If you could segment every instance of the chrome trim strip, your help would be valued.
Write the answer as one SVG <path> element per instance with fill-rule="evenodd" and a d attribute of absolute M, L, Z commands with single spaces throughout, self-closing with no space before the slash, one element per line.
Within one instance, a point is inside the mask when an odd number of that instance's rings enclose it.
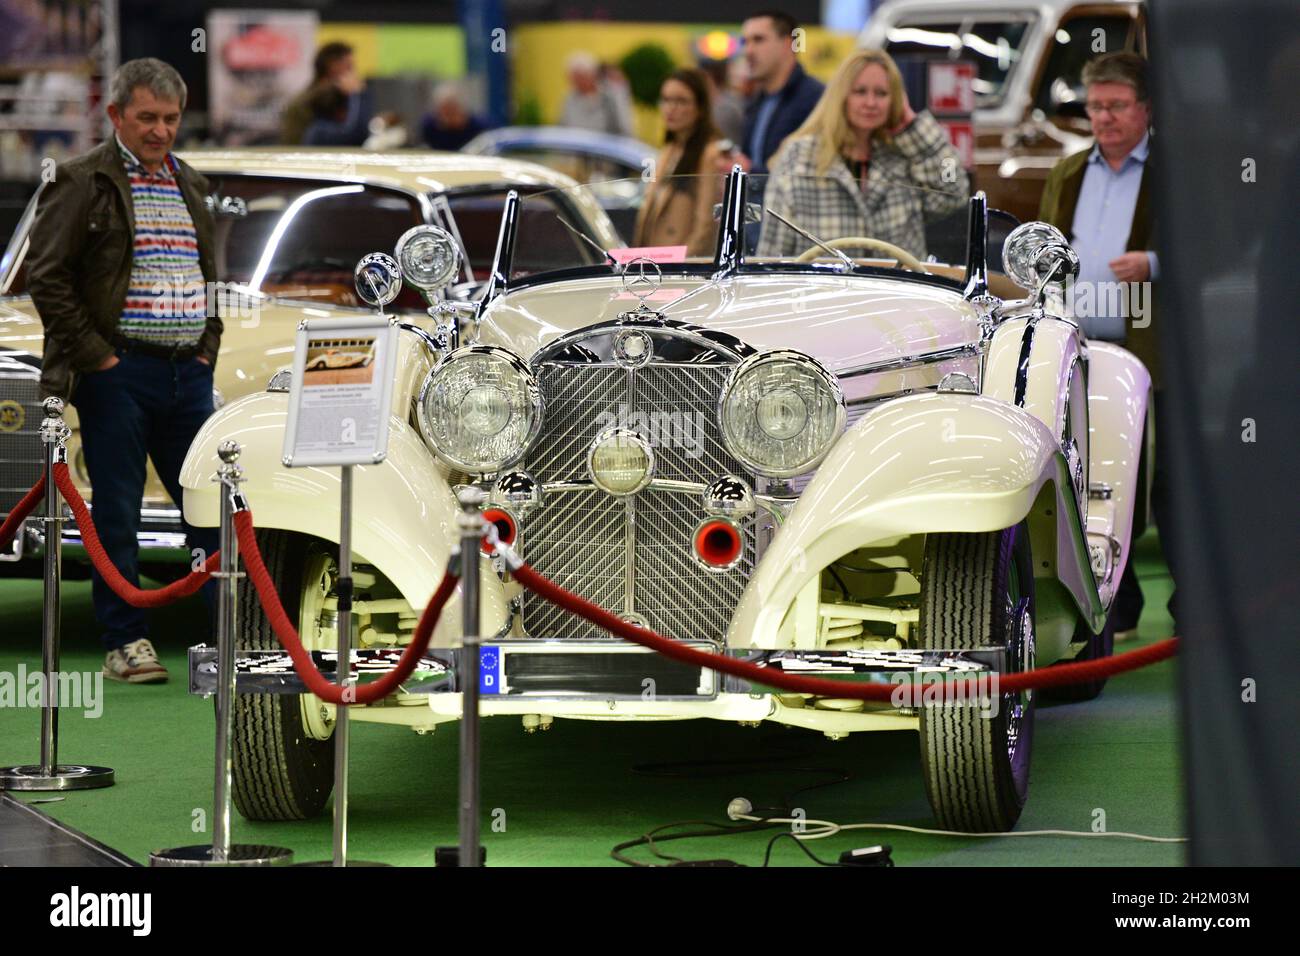
<path fill-rule="evenodd" d="M 1025 403 L 1028 383 L 1028 372 L 1035 326 L 1035 319 L 1031 316 L 1027 321 L 1022 334 L 1020 355 L 1018 360 L 1014 386 L 1014 403 L 1018 408 L 1023 408 Z"/>
<path fill-rule="evenodd" d="M 890 359 L 838 371 L 837 376 L 842 379 L 880 372 L 921 366 L 963 357 L 978 357 L 982 352 L 982 346 L 976 342 L 939 351 L 894 359 Z"/>

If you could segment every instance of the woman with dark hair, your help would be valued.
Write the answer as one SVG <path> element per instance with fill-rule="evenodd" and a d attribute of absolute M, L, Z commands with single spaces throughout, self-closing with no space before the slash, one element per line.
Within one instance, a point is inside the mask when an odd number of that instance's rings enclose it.
<path fill-rule="evenodd" d="M 717 145 L 719 135 L 712 121 L 707 77 L 699 69 L 685 68 L 671 73 L 662 84 L 659 105 L 666 131 L 664 147 L 656 158 L 653 176 L 637 219 L 634 246 L 687 246 L 687 256 L 710 256 L 715 243 L 716 227 L 712 217 L 713 206 L 720 199 L 722 178 L 716 173 L 720 152 Z"/>

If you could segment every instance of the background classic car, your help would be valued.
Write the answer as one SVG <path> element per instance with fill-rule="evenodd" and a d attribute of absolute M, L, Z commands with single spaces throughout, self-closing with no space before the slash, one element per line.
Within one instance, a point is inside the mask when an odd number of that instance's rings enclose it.
<path fill-rule="evenodd" d="M 635 138 L 577 128 L 557 126 L 511 126 L 488 131 L 477 136 L 463 148 L 466 153 L 504 157 L 539 163 L 592 187 L 591 191 L 622 233 L 630 235 L 647 185 L 645 177 L 653 167 L 657 153 L 654 147 Z"/>
<path fill-rule="evenodd" d="M 455 483 L 481 482 L 524 558 L 539 572 L 621 616 L 670 636 L 782 669 L 886 682 L 897 673 L 991 668 L 1003 672 L 1110 654 L 1106 612 L 1127 558 L 1135 507 L 1144 511 L 1141 476 L 1150 377 L 1124 349 L 1083 340 L 1077 325 L 1033 299 L 1013 301 L 1015 283 L 988 275 L 984 197 L 970 201 L 967 265 L 929 264 L 872 237 L 816 237 L 792 260 L 747 256 L 747 219 L 773 220 L 747 199 L 748 178 L 737 169 L 725 182 L 716 255 L 622 269 L 592 244 L 553 228 L 535 196 L 507 203 L 493 286 L 457 349 L 437 353 L 418 335 L 402 337 L 386 464 L 355 469 L 360 648 L 406 645 L 455 545 Z M 1016 825 L 1027 791 L 1035 694 L 993 694 L 989 709 L 876 705 L 777 692 L 704 669 L 676 668 L 528 594 L 501 566 L 483 568 L 481 626 L 500 692 L 482 697 L 482 715 L 519 715 L 530 730 L 558 719 L 773 721 L 833 735 L 884 729 L 918 729 L 927 793 L 940 824 L 955 830 L 1004 830 Z M 182 470 L 187 518 L 199 526 L 217 522 L 217 496 L 209 482 L 221 440 L 238 440 L 267 563 L 308 647 L 334 647 L 338 474 L 313 468 L 311 482 L 288 481 L 280 461 L 287 396 L 269 391 L 226 406 L 199 433 Z M 241 695 L 234 757 L 236 806 L 252 819 L 294 819 L 319 813 L 331 789 L 333 709 L 310 695 Z M 461 714 L 456 655 L 459 613 L 454 598 L 437 627 L 428 672 L 382 704 L 353 709 L 355 718 L 429 729 Z M 1043 284 L 1038 269 L 1068 269 L 1074 254 L 1052 227 L 1036 224 L 1008 238 L 1010 267 L 1022 286 Z M 568 258 L 557 271 L 531 271 L 514 255 L 544 238 Z M 273 649 L 276 642 L 261 614 L 244 615 L 240 647 Z M 851 259 L 835 248 L 866 245 L 892 258 Z M 462 406 L 472 392 L 476 422 L 472 425 Z"/>
<path fill-rule="evenodd" d="M 1004 209 L 1025 222 L 1036 217 L 1045 178 L 1059 159 L 1092 145 L 1091 128 L 1083 109 L 1082 66 L 1098 54 L 1125 50 L 1147 54 L 1146 12 L 1136 0 L 908 0 L 890 0 L 876 10 L 858 38 L 860 46 L 885 49 L 897 59 L 916 55 L 958 58 L 975 63 L 975 184 L 987 193 L 991 207 Z"/>
<path fill-rule="evenodd" d="M 382 154 L 325 150 L 241 149 L 182 153 L 184 159 L 210 179 L 217 226 L 217 266 L 223 288 L 215 298 L 227 321 L 215 374 L 218 404 L 263 388 L 272 375 L 291 361 L 295 327 L 303 317 L 342 314 L 359 304 L 352 287 L 354 262 L 366 252 L 391 245 L 395 237 L 418 224 L 436 224 L 450 231 L 461 245 L 463 267 L 449 295 L 460 298 L 474 293 L 488 276 L 504 197 L 510 188 L 529 193 L 573 185 L 572 180 L 547 168 L 514 160 L 424 152 Z M 43 329 L 24 284 L 27 237 L 40 193 L 31 201 L 0 262 L 0 408 L 10 412 L 0 424 L 0 518 L 40 476 L 42 458 L 38 385 Z M 177 509 L 150 467 L 142 514 L 141 559 L 155 575 L 170 574 L 163 561 L 184 572 L 190 561 Z M 575 194 L 576 203 L 559 211 L 576 225 L 610 242 L 616 239 L 599 206 Z M 89 498 L 89 488 L 76 429 L 76 410 L 70 406 L 66 415 L 74 430 L 68 456 L 79 488 Z M 33 521 L 0 561 L 11 563 L 41 552 Z M 411 291 L 396 302 L 393 309 L 431 326 L 419 296 Z M 74 526 L 64 532 L 69 556 L 80 556 L 80 538 Z M 531 252 L 538 267 L 546 265 L 545 250 Z"/>

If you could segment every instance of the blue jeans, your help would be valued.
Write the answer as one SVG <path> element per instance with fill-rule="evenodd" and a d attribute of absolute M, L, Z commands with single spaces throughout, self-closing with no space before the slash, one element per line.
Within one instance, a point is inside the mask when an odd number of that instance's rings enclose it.
<path fill-rule="evenodd" d="M 182 462 L 196 433 L 213 411 L 213 368 L 195 358 L 175 361 L 117 350 L 119 363 L 108 370 L 83 374 L 71 399 L 77 410 L 85 462 L 92 488 L 93 520 L 108 556 L 127 580 L 138 587 L 138 533 L 148 457 L 174 503 L 183 501 L 179 477 Z M 149 634 L 145 610 L 132 607 L 111 591 L 98 572 L 93 572 L 92 601 L 105 648 L 110 651 Z M 186 523 L 184 527 L 189 546 L 212 554 L 219 546 L 216 529 L 196 529 Z"/>

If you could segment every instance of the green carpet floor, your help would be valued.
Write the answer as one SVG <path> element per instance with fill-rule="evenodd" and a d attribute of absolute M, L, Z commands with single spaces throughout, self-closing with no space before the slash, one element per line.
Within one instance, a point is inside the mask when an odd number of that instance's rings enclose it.
<path fill-rule="evenodd" d="M 629 724 L 565 721 L 546 733 L 524 735 L 518 718 L 497 717 L 484 722 L 484 837 L 490 865 L 608 866 L 613 845 L 675 820 L 726 823 L 725 808 L 732 796 L 747 796 L 756 806 L 797 805 L 812 819 L 933 826 L 919 771 L 916 734 L 909 732 L 862 734 L 834 742 L 808 732 L 765 725 L 757 729 L 710 721 Z M 107 790 L 70 793 L 40 809 L 141 862 L 155 848 L 203 842 L 210 837 L 193 829 L 201 815 L 211 813 L 213 727 L 211 702 L 185 694 L 185 652 L 204 624 L 201 602 L 153 612 L 154 641 L 173 677 L 165 686 L 128 686 L 105 680 L 103 714 L 95 720 L 70 711 L 61 721 L 61 760 L 111 765 L 119 782 Z M 1100 700 L 1038 709 L 1030 797 L 1018 829 L 1090 830 L 1101 812 L 1108 830 L 1178 837 L 1184 830 L 1173 662 L 1111 680 Z M 456 843 L 457 729 L 452 723 L 423 738 L 405 728 L 353 723 L 350 855 L 400 865 L 432 865 L 435 846 Z M 854 847 L 890 842 L 898 865 L 1180 865 L 1184 846 L 1107 838 L 1020 837 L 962 838 L 861 830 L 809 844 L 825 860 Z M 41 597 L 39 581 L 0 579 L 0 671 L 38 669 Z M 102 666 L 87 581 L 65 583 L 63 671 L 96 671 Z M 331 848 L 329 810 L 317 820 L 292 824 L 253 824 L 235 815 L 235 841 L 289 846 L 299 861 L 327 858 Z M 1138 543 L 1138 569 L 1148 601 L 1138 640 L 1120 646 L 1125 651 L 1167 636 L 1171 625 L 1164 608 L 1170 585 L 1153 534 Z M 667 843 L 662 851 L 691 859 L 725 857 L 756 866 L 773 831 Z M 36 761 L 39 710 L 0 707 L 0 765 Z M 785 838 L 773 849 L 772 865 L 815 865 Z M 712 765 L 719 761 L 769 760 L 770 768 L 737 773 Z M 798 792 L 847 774 L 850 781 Z M 638 848 L 629 855 L 649 862 L 649 852 Z M 637 771 L 646 764 L 660 765 L 656 774 Z M 18 794 L 27 803 L 48 795 Z"/>

